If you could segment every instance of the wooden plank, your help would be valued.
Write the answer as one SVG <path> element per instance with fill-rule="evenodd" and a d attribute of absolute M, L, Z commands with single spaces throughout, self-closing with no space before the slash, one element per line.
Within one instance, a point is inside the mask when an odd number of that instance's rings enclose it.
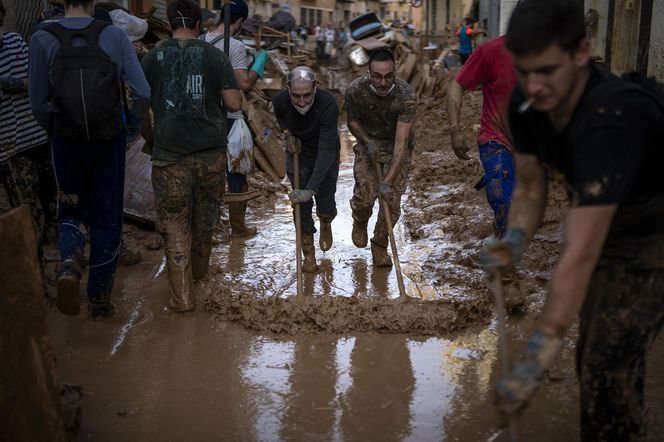
<path fill-rule="evenodd" d="M 0 238 L 4 239 L 0 252 L 0 347 L 2 351 L 2 363 L 0 367 L 2 386 L 0 393 L 0 412 L 3 417 L 2 439 L 9 441 L 65 441 L 69 439 L 65 431 L 59 387 L 60 382 L 56 371 L 55 358 L 48 333 L 45 314 L 43 285 L 37 257 L 35 237 L 30 211 L 26 205 L 0 215 Z"/>
<path fill-rule="evenodd" d="M 261 169 L 269 175 L 273 182 L 278 183 L 282 182 L 280 178 L 274 170 L 265 156 L 260 149 L 256 149 L 254 153 L 254 158 Z"/>

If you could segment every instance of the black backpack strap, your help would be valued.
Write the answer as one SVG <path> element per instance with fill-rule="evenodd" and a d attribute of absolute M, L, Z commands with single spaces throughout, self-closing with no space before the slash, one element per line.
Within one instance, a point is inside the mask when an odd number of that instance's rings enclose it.
<path fill-rule="evenodd" d="M 88 45 L 98 45 L 99 37 L 101 33 L 110 23 L 93 18 L 90 24 L 86 28 L 80 29 L 70 29 L 57 22 L 49 25 L 42 29 L 54 35 L 59 42 L 61 46 L 71 46 L 72 39 L 76 37 L 80 37 L 86 40 Z"/>
<path fill-rule="evenodd" d="M 223 39 L 225 35 L 223 34 L 216 37 L 208 43 L 213 46 L 219 41 Z"/>

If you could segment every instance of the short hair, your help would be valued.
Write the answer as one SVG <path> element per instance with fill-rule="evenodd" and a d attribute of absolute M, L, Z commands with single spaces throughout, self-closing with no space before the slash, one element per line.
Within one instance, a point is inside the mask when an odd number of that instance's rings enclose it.
<path fill-rule="evenodd" d="M 167 6 L 167 17 L 172 30 L 176 30 L 180 28 L 196 29 L 196 22 L 202 22 L 202 10 L 199 4 L 192 0 L 174 0 Z"/>
<path fill-rule="evenodd" d="M 586 36 L 585 25 L 582 0 L 523 0 L 516 6 L 509 22 L 505 44 L 509 51 L 517 55 L 523 55 L 541 52 L 553 44 L 557 44 L 562 49 L 568 52 L 573 53 Z"/>
<path fill-rule="evenodd" d="M 369 58 L 369 70 L 373 62 L 379 62 L 390 61 L 395 64 L 396 64 L 394 55 L 393 55 L 392 51 L 386 48 L 380 48 L 371 52 Z"/>

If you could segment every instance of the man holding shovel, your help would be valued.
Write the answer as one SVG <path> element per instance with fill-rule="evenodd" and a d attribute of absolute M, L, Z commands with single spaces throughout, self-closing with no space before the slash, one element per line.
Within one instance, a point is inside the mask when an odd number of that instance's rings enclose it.
<path fill-rule="evenodd" d="M 571 204 L 565 220 L 564 248 L 549 281 L 547 299 L 537 326 L 527 345 L 523 359 L 497 384 L 496 407 L 506 417 L 524 408 L 560 352 L 563 338 L 579 315 L 579 329 L 576 353 L 581 402 L 581 439 L 585 441 L 637 440 L 642 436 L 646 355 L 664 323 L 664 177 L 658 167 L 664 160 L 663 148 L 664 96 L 644 79 L 622 80 L 605 73 L 589 62 L 590 52 L 585 33 L 583 2 L 572 0 L 523 0 L 512 14 L 505 43 L 512 54 L 520 88 L 513 93 L 508 116 L 514 143 L 517 178 L 506 233 L 499 242 L 488 245 L 481 260 L 488 271 L 498 274 L 514 266 L 538 228 L 546 202 L 547 174 L 567 187 Z"/>
<path fill-rule="evenodd" d="M 348 117 L 348 128 L 357 140 L 354 150 L 355 157 L 354 168 L 355 183 L 351 205 L 353 220 L 352 240 L 355 246 L 361 248 L 366 247 L 368 241 L 367 224 L 379 193 L 387 204 L 393 226 L 399 218 L 401 197 L 406 189 L 410 169 L 411 157 L 415 142 L 414 127 L 417 101 L 415 93 L 406 81 L 396 77 L 394 55 L 387 49 L 379 49 L 371 53 L 367 74 L 353 81 L 347 89 L 345 96 L 345 107 Z M 371 243 L 373 262 L 377 267 L 392 267 L 392 261 L 387 252 L 388 240 L 388 229 L 383 205 L 381 204 Z"/>
<path fill-rule="evenodd" d="M 274 111 L 284 136 L 284 143 L 287 154 L 287 173 L 294 190 L 288 195 L 292 205 L 299 205 L 301 230 L 301 246 L 304 259 L 302 270 L 306 272 L 316 272 L 318 268 L 316 262 L 313 236 L 316 230 L 312 216 L 313 200 L 315 196 L 317 213 L 321 228 L 319 243 L 321 250 L 328 251 L 332 244 L 331 223 L 337 214 L 335 196 L 339 167 L 340 142 L 337 127 L 339 111 L 335 98 L 328 92 L 320 90 L 316 87 L 316 75 L 309 67 L 301 66 L 292 70 L 287 77 L 288 89 L 277 94 L 273 99 Z"/>

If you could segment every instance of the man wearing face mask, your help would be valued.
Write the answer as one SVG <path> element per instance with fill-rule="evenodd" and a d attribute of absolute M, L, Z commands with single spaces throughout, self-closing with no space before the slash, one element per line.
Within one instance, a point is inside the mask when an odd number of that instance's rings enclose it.
<path fill-rule="evenodd" d="M 359 142 L 354 146 L 355 159 L 354 168 L 355 183 L 351 205 L 353 216 L 352 240 L 356 247 L 363 248 L 368 244 L 367 224 L 372 212 L 378 194 L 387 201 L 393 224 L 399 219 L 401 197 L 405 191 L 410 170 L 411 155 L 415 142 L 414 126 L 417 100 L 414 92 L 407 82 L 395 76 L 395 62 L 393 54 L 387 49 L 377 49 L 370 56 L 368 73 L 352 82 L 346 90 L 345 101 L 349 129 Z M 371 242 L 371 248 L 374 266 L 389 267 L 393 264 L 387 252 L 388 234 L 384 213 L 381 205 Z M 381 165 L 383 180 L 379 184 L 375 166 L 376 162 Z"/>
<path fill-rule="evenodd" d="M 292 204 L 300 204 L 302 233 L 303 271 L 308 272 L 316 272 L 318 268 L 316 264 L 313 234 L 316 230 L 312 216 L 313 200 L 315 196 L 317 214 L 321 229 L 319 243 L 321 250 L 328 251 L 332 244 L 331 222 L 337 215 L 335 196 L 339 165 L 340 142 L 337 127 L 339 111 L 335 98 L 328 92 L 320 90 L 316 87 L 316 75 L 309 67 L 301 66 L 292 70 L 288 77 L 288 89 L 277 94 L 273 99 L 274 112 L 284 135 L 284 142 L 287 152 L 287 170 L 290 181 L 294 184 L 293 156 L 296 152 L 300 154 L 299 171 L 301 189 L 292 191 L 288 196 Z"/>

